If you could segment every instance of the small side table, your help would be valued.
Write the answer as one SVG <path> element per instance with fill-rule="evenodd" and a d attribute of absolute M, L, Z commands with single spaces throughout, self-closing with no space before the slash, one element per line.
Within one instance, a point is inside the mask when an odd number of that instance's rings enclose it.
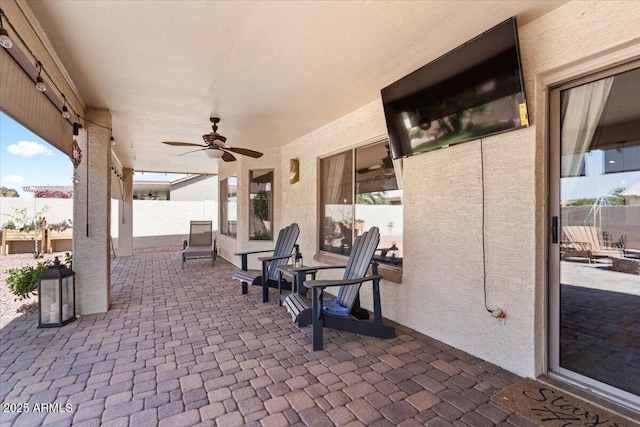
<path fill-rule="evenodd" d="M 307 290 L 303 283 L 308 275 L 311 275 L 312 279 L 315 279 L 318 269 L 307 266 L 295 267 L 289 264 L 276 267 L 279 273 L 278 280 L 278 303 L 280 307 L 282 304 L 282 276 L 288 276 L 292 278 L 292 292 L 297 292 L 302 295 L 306 295 Z"/>

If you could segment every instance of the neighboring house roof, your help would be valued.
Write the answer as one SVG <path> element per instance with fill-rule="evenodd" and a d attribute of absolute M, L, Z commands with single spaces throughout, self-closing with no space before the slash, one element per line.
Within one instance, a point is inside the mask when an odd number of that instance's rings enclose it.
<path fill-rule="evenodd" d="M 183 183 L 198 178 L 200 178 L 204 175 L 197 174 L 193 174 L 191 175 L 187 175 L 187 176 L 176 179 L 169 182 L 172 185 Z"/>
<path fill-rule="evenodd" d="M 624 197 L 628 197 L 633 196 L 640 197 L 640 181 L 637 182 L 620 193 L 620 195 Z"/>
<path fill-rule="evenodd" d="M 133 181 L 133 198 L 140 200 L 170 200 L 170 186 L 169 181 Z"/>

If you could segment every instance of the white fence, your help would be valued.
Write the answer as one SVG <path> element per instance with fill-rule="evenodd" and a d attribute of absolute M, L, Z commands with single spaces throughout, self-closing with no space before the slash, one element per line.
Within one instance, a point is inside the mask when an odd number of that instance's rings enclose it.
<path fill-rule="evenodd" d="M 198 201 L 167 201 L 133 200 L 133 226 L 134 248 L 143 248 L 181 245 L 183 240 L 189 235 L 189 220 L 212 220 L 214 225 L 217 230 L 218 216 L 217 202 L 212 200 Z M 16 221 L 16 210 L 26 208 L 28 217 L 33 217 L 38 212 L 45 210 L 43 214 L 49 223 L 55 223 L 68 219 L 73 219 L 73 199 L 55 199 L 35 198 L 31 199 L 2 197 L 0 201 L 0 224 L 4 224 L 11 220 Z M 118 221 L 122 221 L 121 208 L 117 200 L 112 199 L 111 218 L 111 235 L 117 245 Z"/>
<path fill-rule="evenodd" d="M 11 220 L 17 223 L 18 215 L 16 211 L 26 208 L 28 218 L 33 218 L 36 212 L 42 212 L 48 223 L 57 223 L 68 219 L 72 219 L 73 213 L 73 199 L 24 198 L 0 197 L 0 225 L 4 225 Z"/>
<path fill-rule="evenodd" d="M 133 243 L 134 249 L 170 246 L 180 246 L 189 234 L 189 224 L 191 220 L 213 220 L 213 228 L 217 230 L 218 218 L 218 211 L 217 202 L 212 200 L 200 201 L 167 201 L 133 200 Z M 114 242 L 117 246 L 118 228 L 118 221 L 122 221 L 121 209 L 117 200 L 112 200 L 111 233 Z"/>

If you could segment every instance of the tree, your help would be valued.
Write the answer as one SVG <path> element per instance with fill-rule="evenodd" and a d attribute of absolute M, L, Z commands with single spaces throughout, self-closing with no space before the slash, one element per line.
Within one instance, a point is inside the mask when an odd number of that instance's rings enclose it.
<path fill-rule="evenodd" d="M 596 200 L 596 198 L 579 198 L 567 204 L 567 206 L 590 206 L 594 204 Z"/>
<path fill-rule="evenodd" d="M 609 198 L 610 203 L 613 205 L 625 205 L 625 198 L 620 195 L 620 193 L 624 191 L 627 188 L 623 187 L 614 187 L 610 192 L 611 196 Z"/>
<path fill-rule="evenodd" d="M 361 193 L 356 193 L 356 204 L 365 205 L 386 205 L 390 204 L 385 191 L 379 191 L 381 192 Z"/>
<path fill-rule="evenodd" d="M 15 189 L 9 188 L 3 186 L 1 187 L 0 188 L 0 197 L 20 197 L 18 192 Z"/>
<path fill-rule="evenodd" d="M 624 197 L 620 196 L 620 193 L 626 189 L 623 187 L 615 187 L 610 191 L 608 196 L 601 198 L 609 202 L 611 206 L 625 205 L 625 201 Z M 596 204 L 599 198 L 578 198 L 567 204 L 567 206 L 590 206 Z"/>

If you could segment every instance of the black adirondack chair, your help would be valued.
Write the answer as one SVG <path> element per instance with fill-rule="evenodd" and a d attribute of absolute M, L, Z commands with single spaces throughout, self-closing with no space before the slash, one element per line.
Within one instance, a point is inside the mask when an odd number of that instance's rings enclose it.
<path fill-rule="evenodd" d="M 187 259 L 204 258 L 211 258 L 213 267 L 216 256 L 216 248 L 215 241 L 213 238 L 212 221 L 190 221 L 190 230 L 189 239 L 183 242 L 182 261 L 182 269 L 184 269 L 184 265 Z"/>
<path fill-rule="evenodd" d="M 300 232 L 298 224 L 294 223 L 279 231 L 276 246 L 274 250 L 253 251 L 237 253 L 235 255 L 241 256 L 241 270 L 236 271 L 231 278 L 240 281 L 242 285 L 242 294 L 248 294 L 248 284 L 257 285 L 262 286 L 263 296 L 263 302 L 268 302 L 269 298 L 268 287 L 278 288 L 278 275 L 277 267 L 286 264 L 291 257 L 295 245 Z M 256 272 L 248 271 L 248 256 L 252 254 L 262 253 L 273 252 L 273 256 L 257 258 L 262 262 L 262 268 L 260 273 Z M 290 285 L 284 285 L 284 289 L 291 289 Z"/>
<path fill-rule="evenodd" d="M 310 280 L 304 282 L 304 287 L 312 291 L 311 300 L 301 294 L 291 293 L 283 302 L 292 316 L 292 320 L 300 326 L 311 323 L 312 327 L 312 345 L 314 351 L 323 349 L 323 327 L 347 331 L 385 339 L 395 337 L 394 328 L 383 323 L 381 309 L 379 283 L 382 277 L 377 270 L 377 263 L 371 261 L 379 241 L 379 230 L 376 226 L 356 238 L 346 266 L 340 267 L 329 266 L 325 267 L 312 267 L 318 270 L 322 270 L 334 268 L 345 268 L 342 280 Z M 374 312 L 372 321 L 362 317 L 359 307 L 359 291 L 362 283 L 371 281 L 373 285 L 373 302 Z M 323 298 L 323 290 L 331 286 L 341 286 L 336 298 Z M 367 277 L 367 272 L 370 264 L 372 268 L 372 274 Z"/>

